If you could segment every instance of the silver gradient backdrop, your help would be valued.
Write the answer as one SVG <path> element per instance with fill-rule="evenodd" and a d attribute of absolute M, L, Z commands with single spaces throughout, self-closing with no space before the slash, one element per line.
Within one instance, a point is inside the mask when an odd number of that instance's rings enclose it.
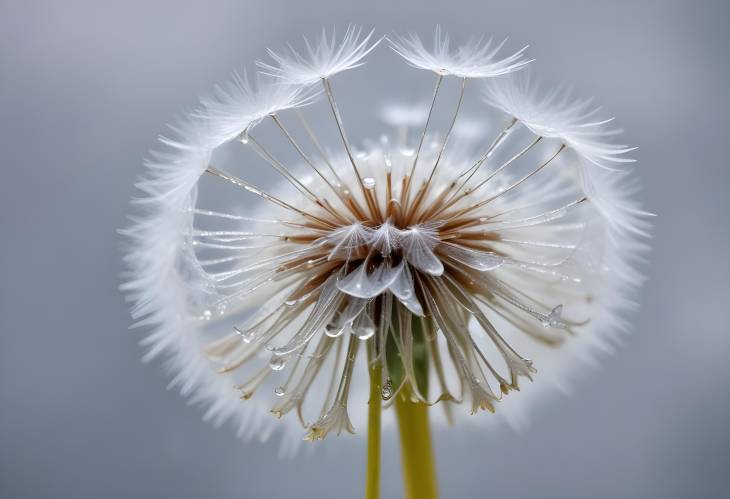
<path fill-rule="evenodd" d="M 728 121 L 730 114 L 730 2 L 716 1 L 388 1 L 60 1 L 1 1 L 0 6 L 0 445 L 0 498 L 281 498 L 360 497 L 363 490 L 365 451 L 363 439 L 333 438 L 293 460 L 277 460 L 277 443 L 240 442 L 229 427 L 214 429 L 174 391 L 165 391 L 167 379 L 158 363 L 141 364 L 140 331 L 129 331 L 128 307 L 117 288 L 122 267 L 118 228 L 123 227 L 142 161 L 166 125 L 234 71 L 249 67 L 266 50 L 334 25 L 362 24 L 380 33 L 414 31 L 429 37 L 436 22 L 457 37 L 485 33 L 511 37 L 513 46 L 529 42 L 535 73 L 548 82 L 570 82 L 579 96 L 594 96 L 626 131 L 627 141 L 640 147 L 635 153 L 647 208 L 657 214 L 641 309 L 621 349 L 573 383 L 573 393 L 540 405 L 529 427 L 518 433 L 503 427 L 499 432 L 441 431 L 435 438 L 443 498 L 718 498 L 730 496 L 730 261 L 730 143 Z M 383 498 L 401 497 L 399 458 L 395 434 L 386 434 L 383 453 Z M 346 101 L 353 139 L 379 135 L 356 118 L 372 111 L 367 98 Z M 408 82 L 391 81 L 393 88 L 428 78 L 416 72 Z M 353 77 L 353 92 L 369 90 L 366 81 Z M 376 68 L 403 63 L 385 54 Z"/>

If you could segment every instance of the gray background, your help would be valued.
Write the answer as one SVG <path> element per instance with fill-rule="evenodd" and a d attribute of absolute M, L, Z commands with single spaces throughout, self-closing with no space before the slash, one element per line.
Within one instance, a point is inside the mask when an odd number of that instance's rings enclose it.
<path fill-rule="evenodd" d="M 651 259 L 635 330 L 620 352 L 576 382 L 575 395 L 542 405 L 527 431 L 479 433 L 455 430 L 439 433 L 437 443 L 443 497 L 663 498 L 728 497 L 730 485 L 729 292 L 729 187 L 728 8 L 722 1 L 574 2 L 514 1 L 302 2 L 17 2 L 0 7 L 0 331 L 0 497 L 143 497 L 214 498 L 357 497 L 363 488 L 364 449 L 360 440 L 331 439 L 324 450 L 289 461 L 276 460 L 276 445 L 240 443 L 228 428 L 216 429 L 200 421 L 201 413 L 165 387 L 167 381 L 158 364 L 140 364 L 139 332 L 127 332 L 130 316 L 117 288 L 121 266 L 117 228 L 124 226 L 133 182 L 163 126 L 217 83 L 263 54 L 264 49 L 335 24 L 354 22 L 376 27 L 379 32 L 415 30 L 427 36 L 438 21 L 451 33 L 493 33 L 531 44 L 537 73 L 551 81 L 571 81 L 580 95 L 593 95 L 618 119 L 635 145 L 647 208 L 657 212 Z M 396 444 L 385 442 L 383 497 L 401 496 Z"/>

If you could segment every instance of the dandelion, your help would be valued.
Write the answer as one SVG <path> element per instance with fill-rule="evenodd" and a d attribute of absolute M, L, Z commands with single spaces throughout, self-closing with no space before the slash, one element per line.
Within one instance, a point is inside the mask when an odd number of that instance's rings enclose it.
<path fill-rule="evenodd" d="M 525 74 L 524 49 L 504 57 L 503 46 L 475 41 L 451 50 L 449 39 L 437 29 L 434 50 L 426 50 L 418 37 L 392 37 L 391 48 L 413 66 L 436 73 L 435 90 L 419 112 L 399 105 L 385 113 L 389 125 L 404 132 L 352 147 L 330 79 L 338 73 L 360 67 L 379 41 L 351 26 L 340 41 L 324 32 L 315 45 L 305 40 L 306 52 L 272 52 L 254 83 L 244 74 L 206 99 L 148 164 L 133 226 L 123 232 L 129 237 L 127 294 L 138 326 L 150 327 L 147 358 L 165 354 L 176 387 L 206 408 L 206 417 L 217 423 L 232 419 L 240 435 L 266 438 L 275 426 L 302 433 L 307 441 L 356 431 L 367 413 L 368 443 L 367 497 L 377 497 L 381 411 L 394 407 L 400 429 L 408 497 L 436 497 L 434 461 L 430 448 L 429 422 L 484 421 L 490 417 L 461 415 L 498 411 L 513 425 L 520 421 L 525 404 L 556 385 L 628 325 L 622 313 L 634 305 L 633 296 L 642 279 L 635 268 L 649 228 L 625 154 L 632 149 L 612 142 L 617 132 L 589 101 L 574 101 L 565 90 L 542 95 Z M 210 206 L 202 194 L 204 182 L 243 201 L 245 208 Z M 250 183 L 250 169 L 269 166 L 282 180 L 270 190 Z M 458 79 L 458 102 L 440 102 L 439 90 L 450 75 Z M 333 119 L 327 140 L 304 115 L 318 112 Z M 466 119 L 462 110 L 469 79 L 482 99 Z M 444 130 L 436 130 L 436 108 L 449 107 Z M 247 151 L 258 155 L 236 171 L 234 157 Z"/>

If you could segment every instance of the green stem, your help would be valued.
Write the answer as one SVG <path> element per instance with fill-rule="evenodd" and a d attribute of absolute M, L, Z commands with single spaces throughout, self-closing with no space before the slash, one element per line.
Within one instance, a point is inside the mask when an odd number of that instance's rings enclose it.
<path fill-rule="evenodd" d="M 400 433 L 401 450 L 405 493 L 405 499 L 438 499 L 438 492 L 434 455 L 432 448 L 428 415 L 428 406 L 420 402 L 415 403 L 410 400 L 410 387 L 406 385 L 395 402 L 395 407 Z"/>
<path fill-rule="evenodd" d="M 381 362 L 374 362 L 370 367 L 370 393 L 368 413 L 368 426 L 367 439 L 368 443 L 365 499 L 378 499 L 380 490 L 380 458 L 381 436 L 381 415 L 382 411 L 381 402 Z"/>

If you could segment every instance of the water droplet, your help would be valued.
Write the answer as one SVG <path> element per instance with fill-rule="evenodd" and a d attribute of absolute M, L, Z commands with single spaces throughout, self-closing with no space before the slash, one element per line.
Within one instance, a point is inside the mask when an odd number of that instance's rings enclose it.
<path fill-rule="evenodd" d="M 253 331 L 247 330 L 242 330 L 236 327 L 234 327 L 235 332 L 240 336 L 245 343 L 249 343 L 255 338 L 255 334 Z"/>
<path fill-rule="evenodd" d="M 561 304 L 552 309 L 552 310 L 548 317 L 550 326 L 555 327 L 560 324 L 563 307 L 563 305 Z"/>
<path fill-rule="evenodd" d="M 552 309 L 550 313 L 546 316 L 541 319 L 541 323 L 545 328 L 552 327 L 556 327 L 560 325 L 561 315 L 562 315 L 563 305 L 561 304 Z"/>
<path fill-rule="evenodd" d="M 245 129 L 239 136 L 239 140 L 243 145 L 248 144 L 249 140 L 248 131 L 248 129 Z"/>
<path fill-rule="evenodd" d="M 210 320 L 212 316 L 212 314 L 211 310 L 207 309 L 205 310 L 204 310 L 202 314 L 202 318 L 205 320 Z"/>
<path fill-rule="evenodd" d="M 374 178 L 370 177 L 366 177 L 362 179 L 363 185 L 366 189 L 370 190 L 374 189 L 376 183 Z"/>
<path fill-rule="evenodd" d="M 286 364 L 286 360 L 282 357 L 275 355 L 273 355 L 270 360 L 269 365 L 270 368 L 275 371 L 279 371 L 283 369 L 284 368 Z"/>
<path fill-rule="evenodd" d="M 388 377 L 381 389 L 381 395 L 383 399 L 387 401 L 388 400 L 393 396 L 393 392 L 392 381 L 390 377 Z"/>
<path fill-rule="evenodd" d="M 375 327 L 371 326 L 365 326 L 354 329 L 356 336 L 361 340 L 366 340 L 372 337 L 375 333 Z"/>
<path fill-rule="evenodd" d="M 337 324 L 331 323 L 325 326 L 325 334 L 331 338 L 335 338 L 341 335 L 345 328 Z"/>
<path fill-rule="evenodd" d="M 280 386 L 274 390 L 275 395 L 279 397 L 281 397 L 285 395 L 286 393 L 286 391 L 284 387 Z"/>
<path fill-rule="evenodd" d="M 400 151 L 403 156 L 410 157 L 414 155 L 415 154 L 415 150 L 410 148 L 404 148 L 406 147 L 402 148 L 401 147 Z"/>

